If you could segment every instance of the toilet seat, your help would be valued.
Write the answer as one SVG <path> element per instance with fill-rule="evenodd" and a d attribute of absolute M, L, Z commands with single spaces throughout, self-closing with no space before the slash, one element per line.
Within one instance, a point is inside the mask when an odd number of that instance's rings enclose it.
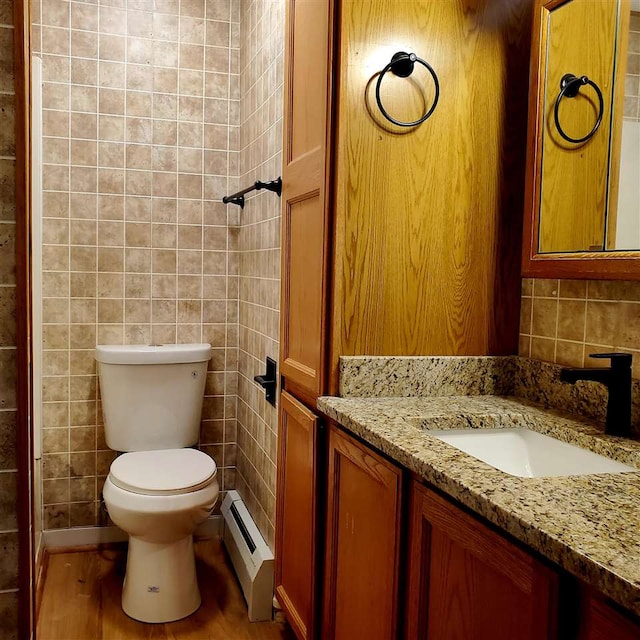
<path fill-rule="evenodd" d="M 123 490 L 142 495 L 177 495 L 191 493 L 206 487 L 214 481 L 217 474 L 217 468 L 213 459 L 205 453 L 194 449 L 174 449 L 132 452 L 123 454 L 115 459 L 111 465 L 109 478 L 113 484 Z"/>

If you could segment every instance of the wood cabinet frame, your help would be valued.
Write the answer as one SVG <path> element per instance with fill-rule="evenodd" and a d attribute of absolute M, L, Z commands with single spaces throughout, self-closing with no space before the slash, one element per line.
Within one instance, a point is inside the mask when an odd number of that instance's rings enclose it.
<path fill-rule="evenodd" d="M 582 640 L 636 640 L 640 635 L 640 625 L 638 620 L 633 619 L 617 605 L 611 602 L 590 588 L 583 586 L 580 592 L 580 600 L 577 639 Z"/>
<path fill-rule="evenodd" d="M 383 618 L 388 619 L 392 639 L 398 637 L 399 620 L 401 572 L 403 532 L 404 475 L 401 467 L 389 461 L 369 445 L 364 444 L 332 422 L 329 427 L 329 436 L 327 468 L 328 473 L 327 488 L 323 608 L 321 636 L 323 640 L 342 640 L 344 634 L 336 633 L 336 614 L 337 584 L 341 574 L 338 570 L 339 514 L 346 507 L 340 503 L 341 473 L 343 461 L 347 461 L 366 475 L 369 480 L 386 489 L 395 501 L 394 518 L 392 522 L 387 521 L 381 522 L 382 526 L 389 527 L 388 532 L 392 530 L 393 548 L 389 556 L 385 557 L 370 552 L 371 562 L 376 563 L 390 562 L 391 584 L 385 584 L 388 592 L 383 600 L 387 608 L 383 613 Z M 370 540 L 362 539 L 362 546 L 370 548 Z M 361 499 L 363 487 L 357 486 Z M 370 532 L 370 536 L 375 537 L 376 532 Z"/>
<path fill-rule="evenodd" d="M 15 231 L 16 259 L 16 402 L 17 517 L 19 535 L 18 556 L 18 638 L 28 638 L 32 636 L 35 607 L 35 592 L 34 585 L 35 567 L 33 550 L 34 546 L 33 479 L 32 475 L 33 443 L 31 419 L 32 411 L 31 340 L 31 257 L 30 250 L 31 214 L 31 0 L 13 0 L 14 20 L 15 125 L 16 168 L 15 173 L 15 191 L 16 227 Z"/>
<path fill-rule="evenodd" d="M 548 13 L 569 0 L 537 0 L 534 10 L 531 65 L 530 70 L 529 119 L 527 143 L 527 155 L 522 272 L 524 277 L 546 278 L 609 279 L 640 280 L 640 251 L 593 252 L 575 253 L 539 253 L 539 206 L 541 190 L 542 145 L 544 97 L 544 52 L 547 46 L 546 19 Z M 626 45 L 617 49 L 615 67 L 619 72 L 626 67 Z M 613 121 L 612 131 L 613 143 L 619 147 L 622 126 L 621 117 Z M 622 112 L 623 95 L 619 91 L 614 107 L 617 112 Z M 630 7 L 629 0 L 621 0 L 621 16 L 626 16 Z M 619 171 L 619 160 L 613 159 L 609 171 Z M 610 199 L 617 202 L 617 188 Z"/>
<path fill-rule="evenodd" d="M 289 622 L 297 637 L 306 640 L 312 640 L 317 637 L 320 586 L 321 582 L 321 557 L 323 530 L 320 525 L 325 488 L 321 470 L 324 466 L 325 453 L 323 444 L 324 426 L 321 419 L 284 390 L 280 397 L 280 423 L 278 445 L 276 508 L 275 593 L 287 616 Z M 289 457 L 304 458 L 305 454 L 310 458 L 311 470 L 302 480 L 309 480 L 310 504 L 296 503 L 286 492 L 286 475 Z M 286 568 L 284 559 L 289 550 L 284 548 L 288 528 L 309 536 L 310 557 Z M 300 602 L 294 602 L 290 596 L 287 583 L 291 578 L 293 582 L 306 580 L 307 611 L 299 611 Z M 293 449 L 289 447 L 288 431 L 293 425 L 299 430 L 298 444 L 303 439 L 309 450 Z M 309 576 L 299 576 L 304 564 L 308 564 Z"/>
<path fill-rule="evenodd" d="M 294 95 L 294 61 L 296 54 L 294 35 L 296 16 L 296 0 L 288 0 L 287 7 L 284 99 L 285 107 L 283 126 L 283 168 L 281 265 L 280 372 L 284 379 L 284 387 L 313 405 L 317 397 L 325 392 L 327 375 L 328 313 L 331 257 L 333 144 L 334 88 L 334 67 L 336 34 L 335 21 L 336 17 L 335 0 L 326 0 L 327 17 L 326 47 L 327 59 L 314 62 L 326 69 L 326 86 L 317 89 L 325 108 L 323 134 L 319 145 L 296 158 L 293 145 L 295 123 L 293 115 L 296 99 Z M 322 279 L 319 289 L 318 314 L 310 318 L 320 323 L 316 333 L 312 332 L 310 339 L 316 341 L 314 354 L 307 353 L 307 362 L 291 353 L 290 325 L 294 323 L 301 326 L 310 319 L 309 310 L 295 304 L 291 292 L 291 284 L 303 277 L 291 270 L 292 208 L 310 200 L 317 200 L 320 211 L 317 217 L 322 226 L 322 238 L 305 238 L 305 252 L 320 258 L 319 272 L 311 263 L 312 277 Z"/>

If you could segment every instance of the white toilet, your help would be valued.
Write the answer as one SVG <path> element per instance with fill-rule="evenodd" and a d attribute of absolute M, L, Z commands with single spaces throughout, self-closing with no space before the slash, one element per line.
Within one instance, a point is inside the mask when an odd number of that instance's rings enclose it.
<path fill-rule="evenodd" d="M 192 535 L 197 525 L 204 522 L 214 508 L 219 492 L 216 464 L 208 455 L 189 447 L 198 442 L 202 404 L 208 362 L 211 356 L 210 344 L 190 345 L 140 346 L 96 346 L 96 356 L 102 398 L 106 443 L 112 449 L 124 453 L 113 461 L 102 493 L 112 521 L 129 535 L 129 548 L 122 600 L 123 609 L 130 617 L 143 622 L 162 623 L 184 618 L 198 609 L 201 600 L 196 577 Z"/>

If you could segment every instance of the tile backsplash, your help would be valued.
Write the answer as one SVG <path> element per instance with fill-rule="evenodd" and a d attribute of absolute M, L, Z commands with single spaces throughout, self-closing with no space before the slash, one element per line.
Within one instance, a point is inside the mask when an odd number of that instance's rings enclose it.
<path fill-rule="evenodd" d="M 633 354 L 633 377 L 640 380 L 640 282 L 588 280 L 523 279 L 519 355 L 569 366 L 607 366 L 608 362 L 589 358 L 590 353 L 617 350 Z"/>
<path fill-rule="evenodd" d="M 105 445 L 93 349 L 96 344 L 211 342 L 213 349 L 204 403 L 200 445 L 219 465 L 222 489 L 234 487 L 236 429 L 238 276 L 237 227 L 229 227 L 230 209 L 221 203 L 221 197 L 238 186 L 240 146 L 239 0 L 113 2 L 45 0 L 34 15 L 34 51 L 43 57 L 44 147 L 44 409 L 43 501 L 45 529 L 101 524 L 99 504 L 103 482 L 115 454 Z"/>

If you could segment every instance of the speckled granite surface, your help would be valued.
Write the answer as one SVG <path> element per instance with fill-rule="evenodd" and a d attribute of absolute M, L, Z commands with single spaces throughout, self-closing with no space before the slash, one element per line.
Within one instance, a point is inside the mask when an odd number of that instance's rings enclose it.
<path fill-rule="evenodd" d="M 544 478 L 521 478 L 506 474 L 428 435 L 430 429 L 526 426 L 640 468 L 640 442 L 605 436 L 597 422 L 541 406 L 522 398 L 485 395 L 476 389 L 505 390 L 503 375 L 515 375 L 524 358 L 502 358 L 500 375 L 491 359 L 481 358 L 471 364 L 472 378 L 483 374 L 478 368 L 486 367 L 488 382 L 457 384 L 469 370 L 461 361 L 434 365 L 443 384 L 413 383 L 401 375 L 387 385 L 370 384 L 366 395 L 367 382 L 352 383 L 343 369 L 341 391 L 360 396 L 337 398 L 319 398 L 318 407 L 324 413 L 425 480 L 633 612 L 640 616 L 640 472 L 634 473 Z M 356 359 L 368 371 L 417 371 L 406 363 L 385 364 L 381 359 Z M 556 402 L 551 390 L 534 389 L 528 393 L 542 394 Z M 540 379 L 534 363 L 530 380 L 531 385 Z M 442 372 L 448 367 L 462 367 L 451 376 Z M 387 390 L 393 390 L 406 397 L 391 397 Z M 379 386 L 378 397 L 374 397 L 375 385 Z M 438 393 L 447 388 L 449 395 Z"/>
<path fill-rule="evenodd" d="M 339 396 L 344 397 L 350 396 L 371 397 L 432 396 L 469 395 L 510 395 L 517 357 L 390 357 L 354 356 L 340 358 L 340 375 Z"/>
<path fill-rule="evenodd" d="M 581 381 L 573 385 L 561 382 L 558 376 L 562 366 L 515 356 L 493 357 L 391 357 L 353 356 L 340 358 L 340 396 L 377 397 L 447 396 L 456 395 L 494 395 L 515 396 L 538 403 L 546 407 L 560 409 L 604 423 L 606 411 L 607 390 L 599 383 Z M 640 381 L 634 379 L 632 420 L 634 431 L 640 439 Z"/>

